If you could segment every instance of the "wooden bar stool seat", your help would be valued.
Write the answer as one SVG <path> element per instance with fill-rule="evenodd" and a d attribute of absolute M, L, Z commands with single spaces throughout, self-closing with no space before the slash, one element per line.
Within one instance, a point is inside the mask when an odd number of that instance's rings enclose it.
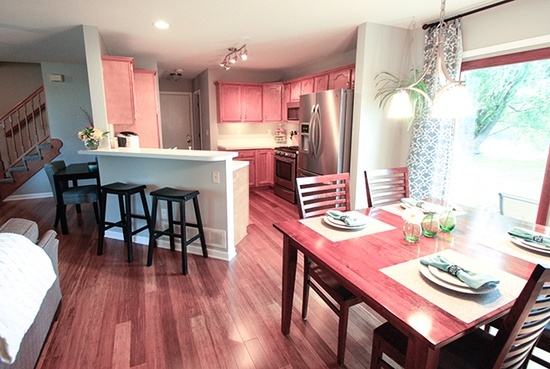
<path fill-rule="evenodd" d="M 200 239 L 203 257 L 207 258 L 208 256 L 198 199 L 199 191 L 193 190 L 182 190 L 166 187 L 149 193 L 153 197 L 152 208 L 152 221 L 151 225 L 149 246 L 147 266 L 151 266 L 153 257 L 153 248 L 156 247 L 156 239 L 162 236 L 169 236 L 171 252 L 175 250 L 175 238 L 180 238 L 182 246 L 182 271 L 184 275 L 188 275 L 187 246 L 197 239 Z M 160 200 L 167 201 L 168 228 L 163 230 L 155 230 L 158 201 Z M 190 223 L 186 221 L 185 203 L 191 200 L 193 201 L 196 223 Z M 179 203 L 179 211 L 180 221 L 174 220 L 173 211 L 172 206 L 174 202 Z M 192 237 L 187 238 L 187 227 L 193 227 L 198 229 L 198 233 Z M 180 234 L 176 233 L 174 229 L 174 225 L 180 225 Z"/>
<path fill-rule="evenodd" d="M 128 184 L 119 182 L 115 182 L 107 185 L 101 186 L 101 196 L 100 200 L 101 208 L 101 216 L 98 241 L 98 249 L 97 254 L 102 256 L 103 250 L 103 242 L 105 230 L 115 227 L 119 227 L 123 229 L 124 240 L 127 244 L 128 250 L 128 262 L 133 262 L 133 253 L 132 236 L 145 230 L 149 230 L 151 226 L 151 219 L 148 208 L 145 192 L 146 185 Z M 107 194 L 117 195 L 119 204 L 120 220 L 116 222 L 105 221 Z M 131 213 L 132 207 L 131 196 L 135 194 L 139 194 L 141 201 L 144 215 Z M 132 218 L 141 219 L 146 221 L 147 224 L 132 231 Z"/>

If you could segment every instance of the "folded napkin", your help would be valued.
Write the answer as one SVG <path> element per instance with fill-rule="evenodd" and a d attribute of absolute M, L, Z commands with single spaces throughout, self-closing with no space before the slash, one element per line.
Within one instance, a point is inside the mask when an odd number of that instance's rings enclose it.
<path fill-rule="evenodd" d="M 527 241 L 536 243 L 542 246 L 550 247 L 550 236 L 539 233 L 523 228 L 517 227 L 513 227 L 508 233 L 509 235 L 523 239 Z"/>
<path fill-rule="evenodd" d="M 326 212 L 326 215 L 336 220 L 339 220 L 344 222 L 347 226 L 354 227 L 362 226 L 366 224 L 366 219 L 363 217 L 358 217 L 354 215 L 350 215 L 349 213 L 345 213 L 338 211 L 334 210 L 330 210 Z"/>
<path fill-rule="evenodd" d="M 465 283 L 471 288 L 476 290 L 484 288 L 495 287 L 500 281 L 489 275 L 475 272 L 461 268 L 444 257 L 440 255 L 432 255 L 420 260 L 423 265 L 430 265 L 456 276 L 460 280 Z"/>
<path fill-rule="evenodd" d="M 424 201 L 417 200 L 413 198 L 402 198 L 401 201 L 403 203 L 406 205 L 413 207 L 417 207 L 422 208 L 422 206 L 424 203 Z"/>

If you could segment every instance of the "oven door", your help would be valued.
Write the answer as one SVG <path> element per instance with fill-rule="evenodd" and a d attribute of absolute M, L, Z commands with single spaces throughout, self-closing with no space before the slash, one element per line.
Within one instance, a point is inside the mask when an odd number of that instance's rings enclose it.
<path fill-rule="evenodd" d="M 295 186 L 296 168 L 296 159 L 275 155 L 275 159 L 274 178 L 275 185 L 277 185 L 288 189 L 294 191 Z"/>

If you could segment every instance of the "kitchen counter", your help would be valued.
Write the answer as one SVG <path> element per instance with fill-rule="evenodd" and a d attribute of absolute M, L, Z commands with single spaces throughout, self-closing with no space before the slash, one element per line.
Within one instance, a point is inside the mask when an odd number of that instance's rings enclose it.
<path fill-rule="evenodd" d="M 292 140 L 288 139 L 284 142 L 276 142 L 272 135 L 262 135 L 247 134 L 243 135 L 223 135 L 218 138 L 218 150 L 227 151 L 235 150 L 258 149 L 273 149 L 281 146 L 298 145 L 298 137 L 294 136 Z"/>
<path fill-rule="evenodd" d="M 78 153 L 91 158 L 87 161 L 98 159 L 101 183 L 122 182 L 147 185 L 147 193 L 163 187 L 172 187 L 182 189 L 196 190 L 200 191 L 199 200 L 209 256 L 220 259 L 229 260 L 236 256 L 236 244 L 246 235 L 247 217 L 236 219 L 236 209 L 241 212 L 241 204 L 248 193 L 248 163 L 236 162 L 232 160 L 238 154 L 234 152 L 218 151 L 120 148 L 116 149 L 82 150 Z M 119 217 L 116 197 L 109 195 L 106 216 L 107 221 L 118 221 Z M 108 238 L 123 239 L 121 229 L 114 228 L 107 231 L 105 235 Z M 135 236 L 135 243 L 148 245 L 148 232 L 144 231 Z M 189 253 L 202 255 L 201 244 L 197 241 L 187 247 Z M 161 223 L 165 223 L 166 219 L 160 219 L 163 213 L 161 209 L 166 207 L 165 201 L 161 203 L 157 218 L 157 227 L 162 228 Z M 169 248 L 169 243 L 166 237 L 160 237 L 158 241 L 158 247 Z M 187 212 L 190 222 L 196 221 L 190 203 Z M 137 213 L 142 212 L 139 200 L 134 208 Z M 190 236 L 197 233 L 194 229 L 189 229 Z M 151 198 L 147 195 L 149 206 L 151 208 Z M 136 220 L 138 227 L 142 225 L 141 220 Z M 246 175 L 245 180 L 239 179 Z M 147 255 L 144 250 L 141 255 Z"/>

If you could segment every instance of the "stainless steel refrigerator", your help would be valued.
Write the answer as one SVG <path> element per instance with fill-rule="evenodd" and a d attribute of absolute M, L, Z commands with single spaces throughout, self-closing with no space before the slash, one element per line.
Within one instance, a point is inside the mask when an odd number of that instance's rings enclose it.
<path fill-rule="evenodd" d="M 300 96 L 300 121 L 299 125 L 300 133 L 298 161 L 298 177 L 332 174 L 349 172 L 350 166 L 351 140 L 353 97 L 353 90 L 338 89 L 325 91 Z"/>

